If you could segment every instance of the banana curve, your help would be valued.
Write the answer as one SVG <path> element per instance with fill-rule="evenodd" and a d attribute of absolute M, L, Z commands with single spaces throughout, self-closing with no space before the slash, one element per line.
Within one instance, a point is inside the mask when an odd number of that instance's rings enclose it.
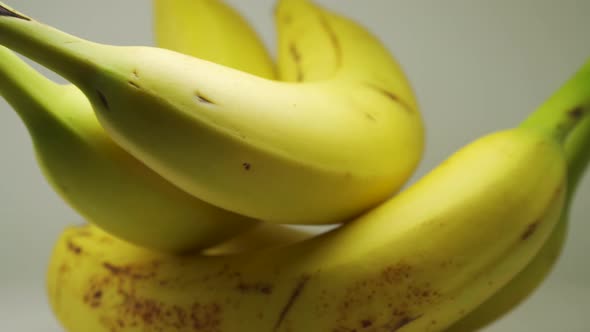
<path fill-rule="evenodd" d="M 340 76 L 320 82 L 288 83 L 265 80 L 245 73 L 161 49 L 113 47 L 89 43 L 34 22 L 0 16 L 0 28 L 3 32 L 0 41 L 63 74 L 85 91 L 106 130 L 123 148 L 170 181 L 188 192 L 217 206 L 256 218 L 285 223 L 335 223 L 353 217 L 387 198 L 405 182 L 417 165 L 422 152 L 423 128 L 418 112 L 409 112 L 389 95 Z M 167 142 L 159 142 L 153 137 L 147 137 L 146 132 L 160 133 Z M 405 79 L 395 78 L 396 85 L 405 85 Z M 388 71 L 390 76 L 397 75 L 395 71 Z M 225 134 L 219 134 L 219 127 L 223 128 Z M 67 64 L 58 64 L 68 57 Z"/>

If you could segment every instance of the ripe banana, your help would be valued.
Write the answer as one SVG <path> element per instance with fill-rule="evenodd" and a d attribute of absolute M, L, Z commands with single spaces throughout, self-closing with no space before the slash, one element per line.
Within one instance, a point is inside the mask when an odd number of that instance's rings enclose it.
<path fill-rule="evenodd" d="M 568 213 L 570 201 L 574 194 L 578 183 L 587 167 L 590 157 L 590 117 L 586 117 L 571 134 L 566 141 L 564 146 L 568 167 L 568 198 L 560 219 L 550 237 L 536 256 L 517 276 L 490 298 L 472 312 L 444 332 L 462 332 L 477 331 L 505 315 L 517 307 L 537 289 L 551 272 L 563 249 L 567 236 L 569 217 Z M 533 119 L 539 125 L 543 125 L 555 110 L 561 108 L 573 107 L 576 99 L 570 99 L 569 103 L 556 105 L 550 102 L 545 103 L 534 115 L 543 115 L 530 118 L 529 126 Z M 590 84 L 571 92 L 580 94 L 584 93 L 590 95 Z M 590 82 L 590 70 L 580 75 L 587 75 L 586 81 Z"/>
<path fill-rule="evenodd" d="M 578 96 L 573 108 L 557 109 L 543 126 L 523 126 L 490 134 L 464 147 L 408 189 L 372 210 L 335 230 L 309 240 L 270 250 L 216 257 L 194 256 L 171 256 L 135 247 L 88 227 L 68 229 L 63 233 L 52 256 L 48 277 L 48 290 L 54 312 L 67 330 L 97 332 L 114 330 L 137 331 L 245 331 L 267 332 L 294 331 L 318 332 L 371 331 L 440 331 L 466 314 L 503 286 L 527 264 L 543 245 L 560 217 L 566 196 L 566 163 L 561 144 L 590 109 L 590 94 Z M 589 82 L 578 75 L 561 89 L 552 100 L 568 99 L 572 91 Z M 582 72 L 590 71 L 590 61 Z"/>
<path fill-rule="evenodd" d="M 61 85 L 51 81 L 29 66 L 9 50 L 0 46 L 0 94 L 11 104 L 25 124 L 32 138 L 38 161 L 47 180 L 65 201 L 89 221 L 103 228 L 110 233 L 139 245 L 160 250 L 176 252 L 209 247 L 256 225 L 258 221 L 226 211 L 199 200 L 174 186 L 124 151 L 108 137 L 98 122 L 90 104 L 82 92 L 73 85 Z"/>
<path fill-rule="evenodd" d="M 269 226 L 260 226 L 249 230 L 259 222 L 210 205 L 191 196 L 175 187 L 122 150 L 106 134 L 98 122 L 86 97 L 74 85 L 62 86 L 54 83 L 36 72 L 4 47 L 0 47 L 0 92 L 13 106 L 27 126 L 33 139 L 39 163 L 52 186 L 69 204 L 90 221 L 116 236 L 139 245 L 159 250 L 175 252 L 207 248 L 248 229 L 248 234 L 256 234 L 262 230 L 268 232 Z M 238 14 L 220 1 L 203 0 L 199 1 L 155 1 L 156 33 L 160 44 L 214 61 L 220 59 L 224 64 L 272 78 L 274 67 L 257 36 Z M 197 7 L 201 19 L 192 21 L 172 20 L 173 16 L 181 16 L 190 10 L 189 6 Z M 211 43 L 210 36 L 231 33 L 227 38 Z M 178 38 L 183 33 L 193 35 L 189 40 Z M 288 231 L 281 229 L 276 231 L 278 236 Z M 236 244 L 232 239 L 229 244 Z"/>
<path fill-rule="evenodd" d="M 264 78 L 275 79 L 274 63 L 261 40 L 247 21 L 236 11 L 221 0 L 153 0 L 154 21 L 156 44 L 161 47 L 196 57 L 247 72 Z"/>
<path fill-rule="evenodd" d="M 322 30 L 317 33 L 330 38 L 330 49 L 336 62 L 336 71 L 320 81 L 293 83 L 268 80 L 230 68 L 162 49 L 143 47 L 118 47 L 91 43 L 41 24 L 4 6 L 0 10 L 0 42 L 63 75 L 82 90 L 91 102 L 99 120 L 110 136 L 126 150 L 168 180 L 198 198 L 225 209 L 255 218 L 280 223 L 334 223 L 346 220 L 383 201 L 402 186 L 416 167 L 423 151 L 423 128 L 414 97 L 399 67 L 378 41 L 354 23 L 304 0 L 281 0 L 277 8 L 278 26 L 291 25 L 295 30 L 315 18 Z M 299 46 L 296 32 L 290 32 L 282 44 Z M 305 64 L 306 54 L 293 53 L 293 61 Z"/>

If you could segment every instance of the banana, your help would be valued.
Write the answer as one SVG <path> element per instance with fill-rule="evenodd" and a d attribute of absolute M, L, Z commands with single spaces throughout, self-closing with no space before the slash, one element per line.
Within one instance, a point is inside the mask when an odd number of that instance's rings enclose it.
<path fill-rule="evenodd" d="M 275 71 L 273 62 L 263 43 L 248 22 L 236 11 L 221 0 L 153 0 L 155 39 L 158 46 L 247 72 L 264 78 L 275 79 Z"/>
<path fill-rule="evenodd" d="M 25 124 L 32 138 L 38 162 L 45 176 L 56 192 L 79 213 L 88 220 L 115 235 L 139 245 L 160 250 L 176 252 L 206 248 L 255 226 L 258 221 L 220 209 L 185 193 L 167 181 L 124 151 L 108 137 L 98 122 L 90 104 L 82 92 L 73 85 L 61 85 L 53 82 L 36 71 L 6 48 L 0 46 L 0 94 L 11 104 Z"/>
<path fill-rule="evenodd" d="M 249 253 L 212 257 L 198 255 L 172 256 L 139 248 L 88 227 L 72 227 L 63 233 L 53 252 L 48 273 L 48 293 L 54 313 L 68 331 L 98 332 L 115 330 L 136 331 L 245 331 L 268 332 L 301 331 L 309 332 L 380 331 L 440 331 L 466 314 L 502 287 L 528 263 L 547 240 L 563 210 L 567 187 L 566 162 L 562 146 L 568 135 L 590 111 L 589 61 L 580 73 L 555 94 L 552 101 L 571 98 L 571 90 L 586 91 L 570 101 L 577 107 L 554 110 L 553 116 L 541 125 L 525 125 L 489 134 L 469 144 L 401 193 L 359 217 L 330 232 L 292 245 Z"/>
<path fill-rule="evenodd" d="M 45 175 L 56 191 L 77 211 L 87 219 L 114 235 L 139 245 L 159 250 L 175 252 L 208 248 L 243 231 L 253 234 L 269 232 L 269 226 L 258 225 L 258 221 L 223 210 L 195 198 L 176 188 L 121 149 L 108 137 L 98 122 L 86 97 L 73 85 L 62 86 L 52 82 L 36 72 L 4 47 L 0 47 L 0 92 L 12 105 L 25 123 L 32 136 L 39 162 Z M 154 1 L 157 40 L 159 44 L 211 60 L 221 60 L 223 64 L 273 78 L 274 67 L 255 33 L 237 13 L 220 1 Z M 185 15 L 191 9 L 186 6 L 194 6 L 200 16 L 198 21 L 172 20 L 173 16 Z M 209 37 L 227 33 L 232 35 L 213 44 Z M 281 229 L 274 235 L 286 240 L 281 234 L 288 231 Z M 229 240 L 229 244 L 236 246 L 236 240 Z"/>
<path fill-rule="evenodd" d="M 569 203 L 575 192 L 577 186 L 588 164 L 590 157 L 590 117 L 587 117 L 571 134 L 565 143 L 565 153 L 568 164 L 568 202 L 555 229 L 534 259 L 517 276 L 490 298 L 450 328 L 445 332 L 461 332 L 476 331 L 488 325 L 512 311 L 533 293 L 544 281 L 550 273 L 561 254 L 567 238 L 569 215 Z M 542 114 L 542 117 L 531 117 L 541 126 L 556 108 L 573 107 L 573 104 L 565 105 L 555 105 L 547 102 L 536 114 Z M 578 90 L 577 93 L 590 93 L 590 85 L 584 90 Z"/>
<path fill-rule="evenodd" d="M 308 21 L 312 16 L 321 22 L 322 30 L 317 33 L 331 37 L 331 51 L 337 60 L 338 70 L 323 80 L 297 83 L 269 80 L 227 67 L 167 50 L 147 47 L 117 47 L 85 41 L 37 22 L 4 6 L 0 7 L 0 43 L 54 70 L 78 86 L 90 100 L 100 122 L 112 138 L 127 151 L 175 185 L 193 195 L 216 206 L 254 218 L 279 223 L 327 224 L 345 221 L 382 202 L 401 187 L 417 166 L 423 150 L 423 123 L 407 81 L 396 63 L 378 41 L 354 23 L 304 0 L 281 0 L 277 8 L 278 24 L 300 25 L 298 18 Z M 283 19 L 292 8 L 297 15 L 290 22 Z"/>

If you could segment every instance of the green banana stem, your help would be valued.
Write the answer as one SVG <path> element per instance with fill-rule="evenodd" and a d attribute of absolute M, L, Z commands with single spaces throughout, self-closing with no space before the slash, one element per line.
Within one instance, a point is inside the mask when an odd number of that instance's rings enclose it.
<path fill-rule="evenodd" d="M 544 103 L 520 125 L 522 127 L 535 129 L 548 133 L 564 144 L 568 136 L 590 112 L 590 58 L 574 76 L 563 85 Z"/>
<path fill-rule="evenodd" d="M 50 80 L 34 69 L 16 55 L 15 53 L 4 47 L 0 46 L 0 94 L 15 110 L 27 126 L 32 126 L 36 124 L 46 124 L 49 116 L 47 110 L 51 108 L 45 106 L 50 105 L 56 98 L 62 94 L 62 86 Z"/>
<path fill-rule="evenodd" d="M 568 164 L 568 181 L 569 187 L 568 194 L 570 198 L 574 193 L 590 161 L 590 116 L 588 116 L 582 120 L 577 129 L 572 132 L 568 138 L 565 145 L 565 151 Z"/>

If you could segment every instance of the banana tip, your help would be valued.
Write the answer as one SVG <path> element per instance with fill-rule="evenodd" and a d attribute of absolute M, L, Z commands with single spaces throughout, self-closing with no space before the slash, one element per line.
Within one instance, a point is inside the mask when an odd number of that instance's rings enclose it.
<path fill-rule="evenodd" d="M 22 19 L 28 21 L 32 20 L 31 19 L 20 14 L 8 8 L 1 4 L 0 5 L 0 16 L 14 17 L 15 18 Z"/>

